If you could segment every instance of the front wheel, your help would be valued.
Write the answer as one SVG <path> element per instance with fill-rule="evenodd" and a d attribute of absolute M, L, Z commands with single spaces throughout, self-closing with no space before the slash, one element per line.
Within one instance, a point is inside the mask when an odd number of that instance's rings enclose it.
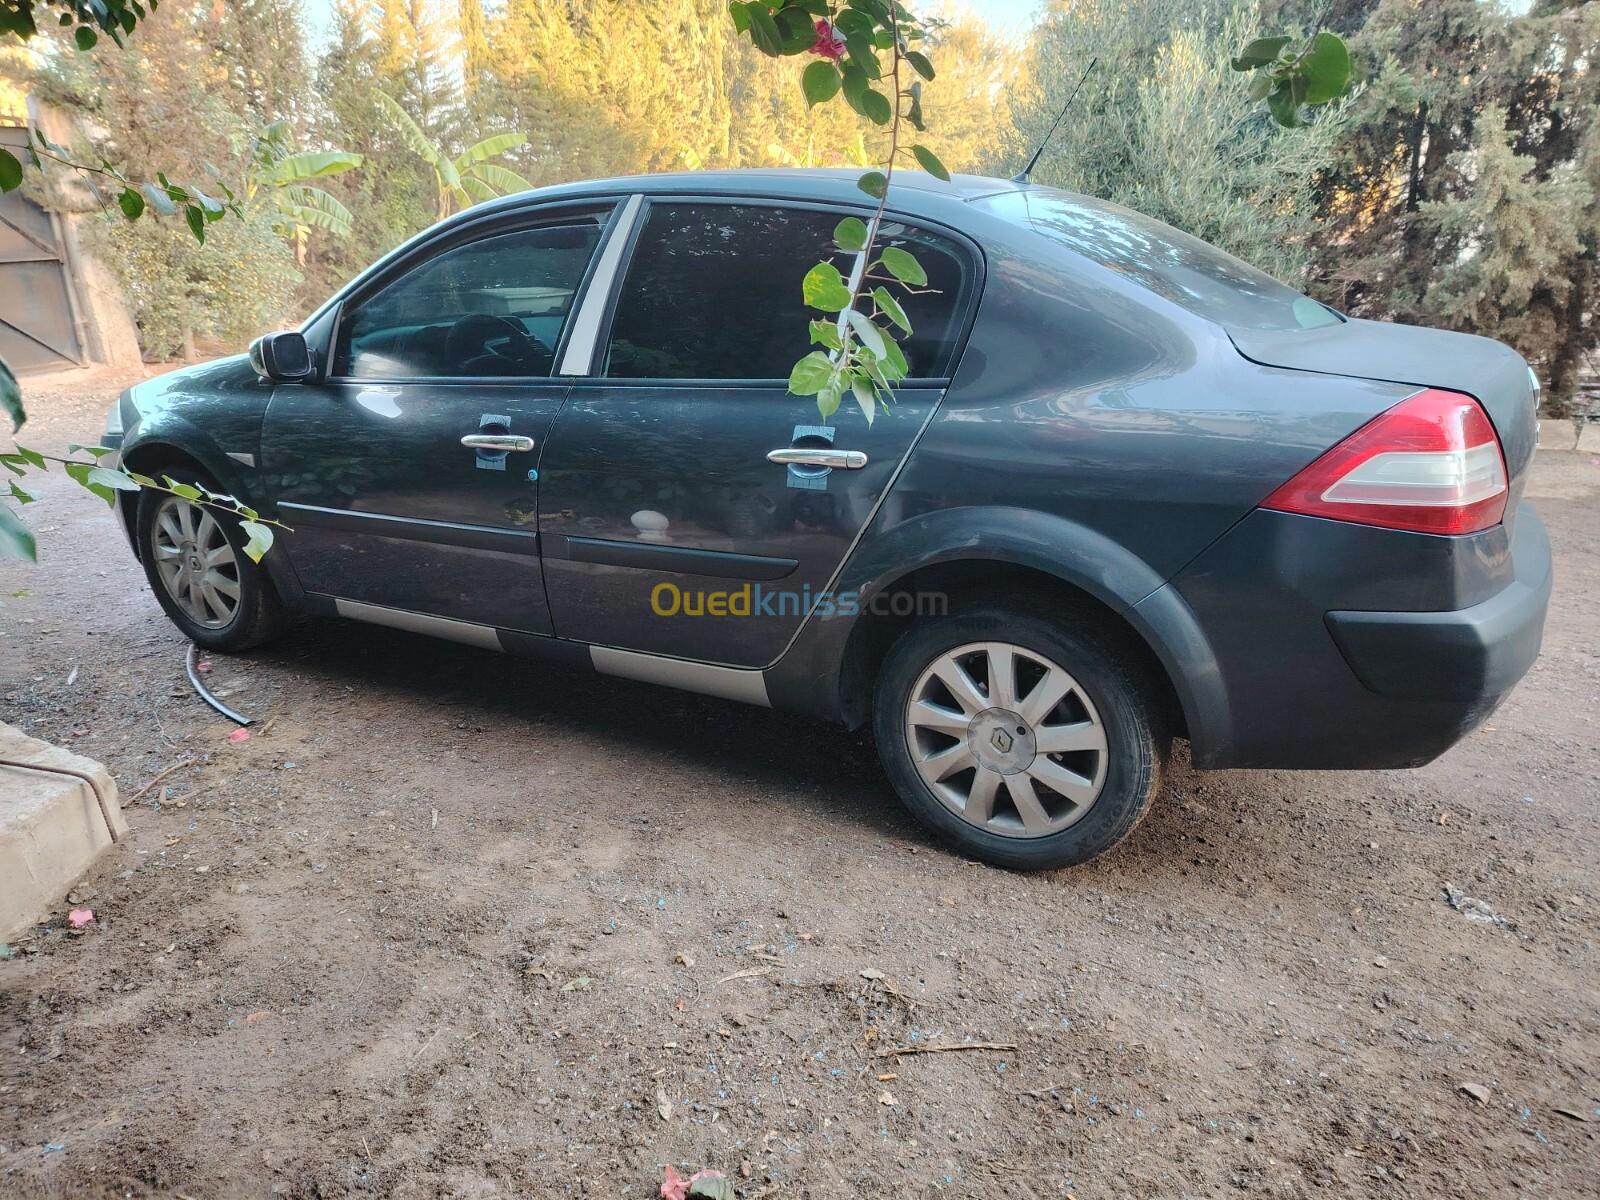
<path fill-rule="evenodd" d="M 1091 625 L 1069 625 L 1003 609 L 986 609 L 912 627 L 894 644 L 884 662 L 874 700 L 874 727 L 880 758 L 899 795 L 916 816 L 977 859 L 1007 868 L 1040 869 L 1080 864 L 1114 846 L 1138 824 L 1155 798 L 1169 745 L 1154 687 L 1124 648 Z"/>
<path fill-rule="evenodd" d="M 137 525 L 141 559 L 153 591 L 168 616 L 193 642 L 205 649 L 227 652 L 243 651 L 271 639 L 283 628 L 282 603 L 264 569 L 243 553 L 246 539 L 235 516 L 173 495 L 147 490 L 140 495 Z"/>

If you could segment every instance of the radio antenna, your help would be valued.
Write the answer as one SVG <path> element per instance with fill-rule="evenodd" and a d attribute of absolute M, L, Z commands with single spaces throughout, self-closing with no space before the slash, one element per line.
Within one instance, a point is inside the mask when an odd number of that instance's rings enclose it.
<path fill-rule="evenodd" d="M 1049 143 L 1054 136 L 1071 107 L 1088 76 L 1096 66 L 1098 59 L 1096 55 L 1090 61 L 1074 89 L 1063 106 L 1059 114 L 1025 168 L 1011 181 L 1020 185 L 1029 184 L 1031 174 Z"/>

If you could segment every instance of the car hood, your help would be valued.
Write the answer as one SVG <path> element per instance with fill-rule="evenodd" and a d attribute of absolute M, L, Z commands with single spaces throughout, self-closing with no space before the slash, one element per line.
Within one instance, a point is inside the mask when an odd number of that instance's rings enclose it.
<path fill-rule="evenodd" d="M 1514 480 L 1529 464 L 1537 441 L 1536 395 L 1527 362 L 1512 348 L 1487 338 L 1431 328 L 1355 319 L 1338 324 L 1307 330 L 1280 332 L 1229 330 L 1237 351 L 1249 360 L 1269 366 L 1451 390 L 1471 395 L 1485 408 L 1500 437 L 1508 472 Z"/>

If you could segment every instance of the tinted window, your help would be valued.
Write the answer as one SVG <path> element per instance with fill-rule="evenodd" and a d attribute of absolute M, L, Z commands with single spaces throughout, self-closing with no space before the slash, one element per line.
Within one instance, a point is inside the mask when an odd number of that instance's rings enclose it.
<path fill-rule="evenodd" d="M 1170 226 L 1108 202 L 1036 188 L 1025 194 L 1024 204 L 1035 229 L 1068 248 L 1207 319 L 1235 328 L 1278 331 L 1304 329 L 1340 323 L 1338 314 L 1239 259 Z"/>
<path fill-rule="evenodd" d="M 552 373 L 556 345 L 601 233 L 601 216 L 573 214 L 552 223 L 488 237 L 442 253 L 365 300 L 343 318 L 334 374 L 364 378 L 545 376 Z"/>
<path fill-rule="evenodd" d="M 829 256 L 847 274 L 851 257 L 835 250 L 831 237 L 842 214 L 752 205 L 664 204 L 651 205 L 616 306 L 604 374 L 626 378 L 726 379 L 787 379 L 794 364 L 812 348 L 807 337 L 808 322 L 824 315 L 803 305 L 801 281 L 812 265 Z M 884 225 L 884 244 L 901 245 L 915 253 L 928 272 L 930 292 L 901 298 L 916 334 L 902 342 L 914 378 L 948 375 L 972 278 L 965 255 L 948 241 L 892 223 Z"/>

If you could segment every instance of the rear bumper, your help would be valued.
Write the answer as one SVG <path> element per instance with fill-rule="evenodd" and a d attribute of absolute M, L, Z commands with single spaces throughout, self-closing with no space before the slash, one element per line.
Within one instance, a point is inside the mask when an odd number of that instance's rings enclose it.
<path fill-rule="evenodd" d="M 1522 505 L 1513 524 L 1461 539 L 1408 534 L 1260 510 L 1245 519 L 1170 584 L 1194 612 L 1214 655 L 1228 710 L 1222 719 L 1190 720 L 1194 762 L 1200 767 L 1383 768 L 1419 766 L 1434 759 L 1484 720 L 1531 666 L 1538 653 L 1552 582 L 1549 541 L 1535 512 Z"/>
<path fill-rule="evenodd" d="M 1541 523 L 1529 512 L 1520 520 L 1516 557 L 1519 576 L 1495 596 L 1469 608 L 1452 612 L 1391 612 L 1333 611 L 1326 615 L 1326 625 L 1349 666 L 1363 685 L 1378 695 L 1401 700 L 1440 701 L 1474 704 L 1507 693 L 1526 673 L 1538 656 L 1553 579 L 1548 545 Z"/>

